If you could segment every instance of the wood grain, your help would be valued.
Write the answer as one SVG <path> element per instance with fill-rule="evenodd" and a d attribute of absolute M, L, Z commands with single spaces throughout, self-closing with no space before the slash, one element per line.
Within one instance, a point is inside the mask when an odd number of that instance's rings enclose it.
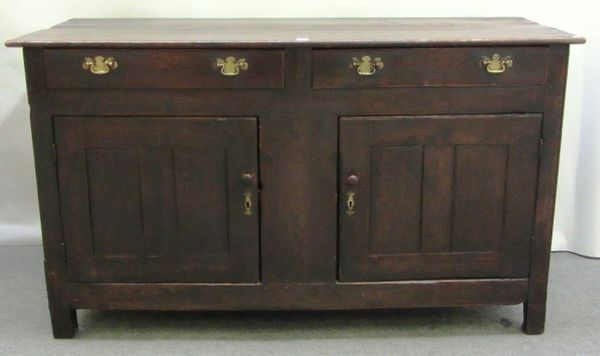
<path fill-rule="evenodd" d="M 340 181 L 352 173 L 361 178 L 355 187 L 344 183 L 340 187 L 340 278 L 344 281 L 366 281 L 454 277 L 524 277 L 529 271 L 524 262 L 532 227 L 536 171 L 528 168 L 536 166 L 541 120 L 540 115 L 463 115 L 459 116 L 342 117 L 340 124 Z M 444 174 L 435 176 L 428 172 L 438 169 L 436 161 L 423 154 L 440 146 L 449 146 L 454 149 L 449 153 L 454 166 L 444 168 Z M 441 221 L 441 240 L 448 249 L 431 252 L 431 228 Z M 354 215 L 344 213 L 344 198 L 350 192 L 354 192 L 357 201 Z M 435 220 L 433 214 L 441 208 L 445 218 Z M 436 193 L 446 194 L 440 198 L 432 197 Z M 509 156 L 509 150 L 521 153 Z M 513 180 L 518 176 L 519 185 Z"/>
<path fill-rule="evenodd" d="M 485 86 L 514 85 L 544 85 L 546 81 L 547 47 L 487 47 L 415 48 L 396 48 L 392 49 L 370 48 L 335 49 L 317 50 L 313 51 L 313 88 L 357 88 L 439 86 Z M 480 66 L 481 57 L 490 57 L 496 53 L 513 58 L 513 65 L 500 75 L 490 74 Z M 349 65 L 354 57 L 359 59 L 365 56 L 381 59 L 385 66 L 369 76 L 358 75 L 356 68 Z M 410 70 L 417 67 L 420 70 Z"/>
<path fill-rule="evenodd" d="M 76 308 L 187 310 L 224 309 L 356 309 L 525 303 L 525 332 L 543 332 L 556 178 L 569 43 L 582 43 L 584 39 L 519 18 L 390 19 L 136 19 L 76 19 L 7 43 L 24 49 L 43 237 L 48 298 L 54 337 L 71 338 L 77 327 Z M 386 78 L 373 77 L 362 83 L 336 66 L 356 51 L 391 55 Z M 253 75 L 214 79 L 193 64 L 196 59 L 207 65 L 212 56 L 242 53 L 260 66 Z M 504 77 L 489 77 L 482 68 L 460 67 L 491 51 L 509 51 L 516 64 Z M 80 56 L 98 53 L 119 54 L 123 65 L 112 76 L 89 76 L 81 69 Z M 358 174 L 356 215 L 345 216 L 346 176 Z M 255 193 L 256 215 L 244 221 L 239 200 L 245 188 Z M 239 180 L 242 172 L 254 173 L 249 189 Z M 462 221 L 453 214 L 458 204 L 464 215 Z M 375 238 L 369 252 L 370 222 Z M 96 235 L 99 248 L 94 248 L 92 236 Z"/>
<path fill-rule="evenodd" d="M 424 168 L 422 204 L 422 227 L 420 250 L 423 252 L 439 252 L 450 251 L 452 232 L 452 217 L 454 181 L 454 165 L 455 147 L 451 145 L 432 145 L 425 147 L 424 158 Z"/>
<path fill-rule="evenodd" d="M 284 84 L 284 53 L 280 50 L 205 49 L 201 50 L 189 49 L 134 49 L 50 49 L 45 51 L 48 70 L 47 83 L 49 88 L 159 88 L 183 89 L 188 88 L 282 88 Z M 93 58 L 100 55 L 105 57 L 114 57 L 118 64 L 117 68 L 104 75 L 94 75 L 88 70 L 84 70 L 81 65 L 86 57 Z M 247 59 L 248 69 L 242 71 L 236 76 L 224 76 L 214 65 L 218 58 L 224 59 L 230 56 Z"/>
<path fill-rule="evenodd" d="M 74 307 L 87 309 L 170 310 L 289 310 L 316 309 L 329 310 L 466 306 L 494 304 L 517 304 L 524 301 L 527 290 L 527 279 L 481 279 L 479 280 L 441 280 L 374 283 L 306 283 L 258 285 L 195 284 L 91 284 L 69 283 L 66 290 L 66 302 Z"/>
<path fill-rule="evenodd" d="M 376 46 L 399 45 L 424 46 L 437 45 L 483 45 L 508 43 L 525 45 L 559 43 L 584 43 L 583 38 L 521 18 L 409 18 L 293 19 L 289 18 L 273 19 L 73 19 L 48 29 L 32 33 L 7 42 L 6 46 L 39 47 L 186 47 L 215 47 L 332 46 Z"/>
<path fill-rule="evenodd" d="M 62 192 L 62 208 L 65 244 L 68 254 L 67 264 L 70 280 L 86 282 L 255 282 L 259 281 L 258 224 L 258 200 L 255 200 L 254 216 L 243 215 L 243 194 L 247 188 L 256 196 L 255 186 L 243 187 L 240 176 L 245 173 L 257 175 L 257 127 L 255 118 L 181 118 L 55 117 L 55 124 L 59 181 Z M 155 154 L 166 149 L 167 155 Z M 160 221 L 166 226 L 154 226 Z"/>
<path fill-rule="evenodd" d="M 545 326 L 548 277 L 556 192 L 564 105 L 568 64 L 569 46 L 552 46 L 550 50 L 549 73 L 549 85 L 544 111 L 545 115 L 542 130 L 544 142 L 540 149 L 539 173 L 535 211 L 535 220 L 530 252 L 531 264 L 530 281 L 527 300 L 525 305 L 523 329 L 527 334 L 540 334 L 544 332 Z"/>
<path fill-rule="evenodd" d="M 423 146 L 393 146 L 379 147 L 371 147 L 370 162 L 370 199 L 378 203 L 372 204 L 369 210 L 369 254 L 395 254 L 419 252 L 421 240 L 421 219 L 423 156 Z M 366 197 L 359 195 L 358 199 L 366 199 Z"/>

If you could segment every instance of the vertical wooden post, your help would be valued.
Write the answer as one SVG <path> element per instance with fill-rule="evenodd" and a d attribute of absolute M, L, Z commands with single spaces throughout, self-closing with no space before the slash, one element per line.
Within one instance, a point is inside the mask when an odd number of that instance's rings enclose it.
<path fill-rule="evenodd" d="M 530 276 L 527 300 L 524 305 L 524 319 L 523 330 L 528 334 L 540 334 L 544 332 L 547 293 L 547 289 L 551 242 L 555 201 L 563 113 L 569 49 L 569 45 L 553 45 L 549 47 L 548 72 L 548 78 L 542 132 L 542 140 L 540 144 L 540 154 L 535 224 L 530 253 Z"/>
<path fill-rule="evenodd" d="M 75 310 L 64 304 L 63 298 L 66 281 L 66 259 L 60 214 L 60 208 L 56 164 L 54 156 L 52 118 L 48 111 L 48 99 L 45 76 L 44 50 L 36 48 L 24 48 L 24 54 L 25 68 L 29 101 L 31 109 L 30 118 L 33 141 L 37 184 L 45 261 L 45 271 L 50 312 L 54 337 L 59 338 L 68 338 L 73 337 L 77 323 Z"/>

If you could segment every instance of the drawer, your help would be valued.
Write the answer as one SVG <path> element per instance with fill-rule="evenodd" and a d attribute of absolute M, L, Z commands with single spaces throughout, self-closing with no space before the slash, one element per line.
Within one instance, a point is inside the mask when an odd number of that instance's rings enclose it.
<path fill-rule="evenodd" d="M 461 47 L 459 48 L 402 48 L 394 49 L 364 48 L 336 50 L 332 49 L 318 50 L 313 51 L 313 88 L 371 88 L 429 86 L 484 86 L 507 85 L 542 85 L 546 83 L 547 47 Z"/>
<path fill-rule="evenodd" d="M 175 89 L 194 88 L 282 88 L 284 84 L 284 51 L 277 50 L 202 49 L 57 49 L 45 50 L 45 58 L 47 73 L 47 84 L 49 88 L 171 88 Z"/>

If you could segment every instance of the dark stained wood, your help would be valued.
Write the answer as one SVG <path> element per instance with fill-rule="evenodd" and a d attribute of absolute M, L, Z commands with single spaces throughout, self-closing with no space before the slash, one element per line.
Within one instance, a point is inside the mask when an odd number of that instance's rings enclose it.
<path fill-rule="evenodd" d="M 530 282 L 527 299 L 524 310 L 524 317 L 523 330 L 529 334 L 540 334 L 544 332 L 549 264 L 557 181 L 561 134 L 568 63 L 569 46 L 551 46 L 549 54 L 549 84 L 544 113 L 544 120 L 542 129 L 543 141 L 540 150 L 539 175 L 537 189 L 535 222 L 530 251 L 531 269 L 529 278 Z"/>
<path fill-rule="evenodd" d="M 524 332 L 530 335 L 538 335 L 543 333 L 545 329 L 546 303 L 540 303 L 536 304 L 528 300 L 524 302 L 523 314 L 524 316 L 523 326 L 522 327 Z"/>
<path fill-rule="evenodd" d="M 511 218 L 504 220 L 504 233 L 510 236 L 521 236 L 514 239 L 511 245 L 505 245 L 501 247 L 504 260 L 502 264 L 505 274 L 511 274 L 515 271 L 528 269 L 530 264 L 527 245 L 531 246 L 531 234 L 534 230 L 535 210 L 535 201 L 523 197 L 536 196 L 540 148 L 540 143 L 522 140 L 518 145 L 510 147 L 508 155 L 505 205 L 512 210 Z M 530 154 L 535 151 L 539 152 L 537 156 Z"/>
<path fill-rule="evenodd" d="M 528 265 L 514 259 L 527 260 L 528 242 L 531 236 L 535 196 L 536 166 L 541 125 L 541 115 L 464 115 L 460 116 L 358 117 L 342 117 L 340 124 L 340 182 L 349 174 L 356 174 L 361 180 L 356 186 L 340 185 L 340 277 L 342 281 L 365 281 L 458 277 L 522 277 L 528 274 Z M 444 200 L 452 202 L 450 208 L 446 202 L 444 226 L 451 225 L 450 234 L 445 234 L 447 249 L 431 252 L 429 248 L 423 249 L 423 223 L 433 223 L 429 212 L 439 209 L 437 200 L 430 198 L 436 191 L 436 185 L 446 185 Z M 434 176 L 428 174 L 428 183 L 424 184 L 425 163 L 437 163 L 430 159 L 425 159 L 423 147 L 449 146 L 453 147 L 452 157 L 453 167 L 438 177 L 440 183 L 431 184 Z M 356 207 L 353 215 L 347 215 L 345 201 L 349 193 L 354 193 Z M 514 172 L 514 168 L 525 167 L 523 172 Z M 434 192 L 425 192 L 428 187 L 433 187 Z M 521 153 L 509 155 L 509 150 Z"/>
<path fill-rule="evenodd" d="M 268 106 L 264 105 L 265 91 L 257 90 L 232 90 L 226 89 L 177 91 L 177 95 L 164 96 L 170 91 L 156 90 L 130 90 L 125 97 L 120 90 L 101 91 L 95 90 L 92 97 L 87 91 L 73 90 L 53 90 L 49 92 L 49 98 L 55 105 L 58 113 L 66 115 L 93 115 L 100 112 L 110 115 L 134 116 L 147 115 L 168 115 L 191 116 L 200 112 L 208 116 L 217 116 L 223 113 L 235 116 L 244 116 L 250 112 L 260 116 L 258 121 L 263 121 L 263 117 L 270 115 L 280 122 L 283 113 L 301 115 L 297 112 L 290 112 L 290 106 L 301 107 L 304 114 L 314 118 L 310 111 L 321 118 L 325 115 L 329 115 L 327 120 L 337 120 L 337 115 L 385 115 L 391 112 L 399 112 L 406 115 L 423 114 L 423 107 L 428 108 L 427 114 L 476 114 L 497 113 L 542 112 L 544 108 L 545 96 L 545 86 L 527 87 L 488 87 L 454 88 L 450 90 L 445 87 L 372 89 L 366 90 L 346 89 L 316 90 L 292 88 L 296 79 L 290 77 L 298 69 L 288 68 L 286 78 L 286 90 L 273 90 L 268 92 Z M 292 125 L 291 121 L 283 120 L 281 126 Z M 313 105 L 301 105 L 309 100 Z M 299 53 L 307 52 L 303 49 L 298 49 Z M 295 58 L 288 62 L 299 60 Z"/>
<path fill-rule="evenodd" d="M 543 85 L 546 81 L 547 47 L 476 47 L 442 48 L 412 48 L 390 49 L 357 48 L 340 50 L 317 50 L 313 52 L 313 88 L 363 88 L 429 86 Z M 503 56 L 510 56 L 513 60 L 513 66 L 507 69 L 502 75 L 491 74 L 479 65 L 483 56 L 491 57 L 495 52 Z M 358 75 L 356 68 L 350 65 L 354 56 L 359 59 L 365 56 L 381 59 L 385 66 L 369 76 Z M 419 68 L 419 70 L 405 70 L 408 68 Z"/>
<path fill-rule="evenodd" d="M 49 69 L 47 77 L 48 88 L 217 88 L 280 88 L 284 87 L 283 68 L 283 51 L 279 50 L 217 49 L 198 50 L 190 49 L 184 50 L 138 49 L 134 50 L 93 48 L 89 49 L 46 50 L 46 65 Z M 104 75 L 96 75 L 81 67 L 85 57 L 93 58 L 99 55 L 106 57 L 114 57 L 118 64 L 117 68 Z M 236 76 L 225 76 L 214 65 L 218 58 L 224 59 L 230 56 L 247 59 L 248 69 L 242 71 Z"/>
<path fill-rule="evenodd" d="M 145 243 L 143 233 L 143 221 L 140 177 L 137 148 L 120 149 L 84 148 L 85 166 L 87 170 L 87 184 L 89 200 L 89 208 L 93 255 L 101 257 L 115 257 L 136 256 L 140 257 L 145 255 Z M 65 157 L 65 161 L 70 159 Z"/>
<path fill-rule="evenodd" d="M 569 43 L 581 43 L 585 40 L 523 19 L 497 18 L 493 19 L 236 19 L 223 20 L 165 19 L 100 19 L 76 20 L 6 43 L 24 50 L 44 248 L 48 299 L 54 337 L 71 338 L 77 327 L 75 308 L 180 310 L 309 309 L 356 309 L 525 303 L 525 333 L 543 332 L 555 190 Z M 385 54 L 386 66 L 372 78 L 357 78 L 344 56 Z M 233 78 L 214 77 L 213 57 L 244 54 L 250 69 Z M 474 60 L 495 50 L 513 56 L 516 64 L 503 75 L 490 77 Z M 119 69 L 102 77 L 82 70 L 81 56 L 119 55 Z M 242 215 L 244 191 L 254 193 L 254 216 Z M 347 217 L 345 199 L 350 188 L 356 193 L 355 215 Z"/>
<path fill-rule="evenodd" d="M 63 227 L 67 252 L 67 262 L 70 280 L 92 282 L 174 282 L 181 281 L 204 282 L 255 282 L 259 281 L 258 252 L 258 201 L 254 201 L 254 215 L 245 217 L 243 206 L 245 189 L 257 196 L 254 185 L 243 186 L 241 176 L 246 173 L 257 175 L 257 127 L 255 118 L 170 118 L 56 117 L 55 122 L 59 180 L 62 192 Z M 166 150 L 168 157 L 157 162 L 148 161 L 157 150 Z M 161 221 L 172 228 L 154 227 L 154 221 Z M 162 191 L 145 202 L 145 195 L 150 192 Z M 150 254 L 146 246 L 146 230 L 150 233 Z M 170 207 L 166 214 L 158 207 Z M 151 187 L 152 181 L 161 185 Z M 162 229 L 163 235 L 155 234 Z M 151 171 L 149 165 L 158 169 Z"/>
<path fill-rule="evenodd" d="M 320 309 L 333 310 L 464 306 L 472 306 L 494 304 L 517 304 L 524 301 L 527 291 L 527 279 L 501 279 L 407 281 L 380 283 L 331 283 L 250 285 L 242 284 L 91 284 L 68 283 L 66 301 L 77 308 L 93 309 L 190 310 L 275 310 Z M 139 295 L 145 295 L 143 299 L 138 298 Z"/>
<path fill-rule="evenodd" d="M 179 255 L 230 254 L 229 246 L 230 240 L 229 231 L 228 186 L 222 183 L 228 182 L 228 160 L 227 149 L 219 147 L 202 149 L 192 148 L 177 148 L 172 151 L 173 159 L 174 195 L 177 199 L 175 210 L 177 214 L 177 237 L 170 247 Z M 231 198 L 233 214 L 240 215 L 243 197 Z M 239 181 L 234 183 L 241 184 L 241 173 Z M 216 185 L 215 182 L 223 182 Z"/>
<path fill-rule="evenodd" d="M 49 293 L 49 308 L 51 319 L 52 330 L 54 338 L 60 339 L 71 338 L 75 335 L 75 332 L 78 327 L 78 324 L 76 310 L 66 304 L 67 302 L 62 295 L 60 296 Z"/>
<path fill-rule="evenodd" d="M 541 114 L 491 114 L 489 115 L 432 115 L 410 116 L 390 116 L 386 115 L 366 116 L 342 117 L 340 121 L 340 135 L 343 139 L 344 128 L 350 133 L 358 132 L 359 139 L 358 143 L 367 142 L 374 146 L 394 146 L 402 142 L 401 146 L 428 145 L 445 145 L 448 141 L 456 145 L 499 145 L 531 139 L 532 134 L 540 135 Z M 367 132 L 360 132 L 360 128 L 368 129 Z M 346 140 L 347 144 L 351 144 L 353 140 Z"/>
<path fill-rule="evenodd" d="M 72 19 L 46 30 L 35 32 L 7 42 L 7 46 L 48 47 L 186 47 L 236 46 L 255 47 L 278 46 L 347 46 L 356 44 L 374 46 L 409 45 L 413 46 L 428 45 L 482 45 L 507 43 L 524 45 L 558 43 L 583 43 L 585 39 L 521 18 L 364 18 L 298 19 L 285 18 L 281 19 Z"/>
<path fill-rule="evenodd" d="M 263 98 L 248 104 L 245 110 L 259 112 L 260 132 L 261 198 L 261 270 L 263 283 L 290 283 L 317 282 L 332 283 L 336 280 L 337 230 L 336 204 L 337 200 L 337 117 L 334 112 L 326 112 L 323 106 L 317 104 L 318 99 L 313 99 L 310 84 L 310 49 L 291 49 L 286 52 L 286 93 L 281 96 L 274 95 L 268 99 Z M 211 102 L 213 110 L 224 110 L 220 103 Z M 238 105 L 234 110 L 242 108 Z"/>
<path fill-rule="evenodd" d="M 454 180 L 454 146 L 448 145 L 434 145 L 425 147 L 423 161 L 424 171 L 423 169 L 422 208 L 421 239 L 420 250 L 426 253 L 450 251 L 452 232 L 452 210 L 453 204 L 452 200 Z"/>
<path fill-rule="evenodd" d="M 172 222 L 177 220 L 176 202 L 173 187 L 175 186 L 172 162 L 173 162 L 173 151 L 168 148 L 147 148 L 143 150 L 137 150 L 141 185 L 140 194 L 142 202 L 142 217 L 152 217 L 143 219 L 143 226 L 145 254 L 149 257 L 164 257 L 172 248 L 177 248 L 177 244 L 169 245 L 164 236 L 177 236 L 177 228 Z"/>
<path fill-rule="evenodd" d="M 463 252 L 472 251 L 498 251 L 503 238 L 505 205 L 505 191 L 509 145 L 484 145 L 469 145 L 455 146 L 455 162 L 453 200 L 453 207 L 451 251 L 459 251 Z M 536 135 L 531 138 L 534 143 L 539 139 Z M 537 151 L 529 152 L 534 158 Z M 529 195 L 529 200 L 533 202 L 533 195 Z M 528 235 L 523 238 L 528 239 Z"/>
<path fill-rule="evenodd" d="M 369 160 L 371 164 L 370 171 L 370 200 L 378 202 L 371 205 L 369 211 L 369 220 L 370 228 L 368 253 L 373 254 L 397 254 L 419 252 L 421 240 L 421 211 L 423 171 L 423 146 L 378 146 L 371 148 Z M 366 197 L 358 196 L 359 200 Z"/>
<path fill-rule="evenodd" d="M 24 49 L 23 53 L 24 57 L 29 102 L 31 107 L 30 118 L 32 132 L 38 196 L 43 240 L 45 277 L 50 315 L 53 334 L 55 338 L 73 338 L 77 325 L 77 319 L 75 311 L 64 298 L 66 278 L 66 259 L 60 212 L 60 204 L 58 190 L 58 181 L 54 158 L 52 121 L 48 120 L 50 108 L 45 87 L 45 68 L 41 49 Z"/>
<path fill-rule="evenodd" d="M 454 252 L 424 253 L 412 253 L 377 255 L 373 254 L 369 255 L 366 273 L 349 278 L 345 281 L 361 281 L 366 280 L 373 281 L 416 280 L 438 278 L 474 278 L 499 278 L 504 276 L 499 273 L 502 267 L 502 256 L 496 252 Z M 519 273 L 523 275 L 527 273 Z"/>

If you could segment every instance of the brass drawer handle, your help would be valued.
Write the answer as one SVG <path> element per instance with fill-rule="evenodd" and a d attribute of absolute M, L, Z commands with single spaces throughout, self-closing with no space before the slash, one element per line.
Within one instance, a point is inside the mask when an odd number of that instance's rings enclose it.
<path fill-rule="evenodd" d="M 486 71 L 492 74 L 500 74 L 505 72 L 506 68 L 509 68 L 513 66 L 513 59 L 509 56 L 501 57 L 499 53 L 494 53 L 491 58 L 484 56 L 480 59 L 480 66 L 485 67 Z"/>
<path fill-rule="evenodd" d="M 369 76 L 375 74 L 378 69 L 382 69 L 384 66 L 382 59 L 378 57 L 371 59 L 371 56 L 363 56 L 360 60 L 356 57 L 352 57 L 352 63 L 350 64 L 350 68 L 356 67 L 357 73 L 362 76 Z"/>
<path fill-rule="evenodd" d="M 244 70 L 244 71 L 248 69 L 248 64 L 244 58 L 240 58 L 236 60 L 236 57 L 229 56 L 224 59 L 218 58 L 215 63 L 215 68 L 220 68 L 221 75 L 230 76 L 237 76 L 240 72 L 240 70 Z"/>
<path fill-rule="evenodd" d="M 97 56 L 93 58 L 89 57 L 84 58 L 84 62 L 82 64 L 83 69 L 88 70 L 92 73 L 98 75 L 102 75 L 107 73 L 111 70 L 115 70 L 118 66 L 117 61 L 112 57 Z"/>

